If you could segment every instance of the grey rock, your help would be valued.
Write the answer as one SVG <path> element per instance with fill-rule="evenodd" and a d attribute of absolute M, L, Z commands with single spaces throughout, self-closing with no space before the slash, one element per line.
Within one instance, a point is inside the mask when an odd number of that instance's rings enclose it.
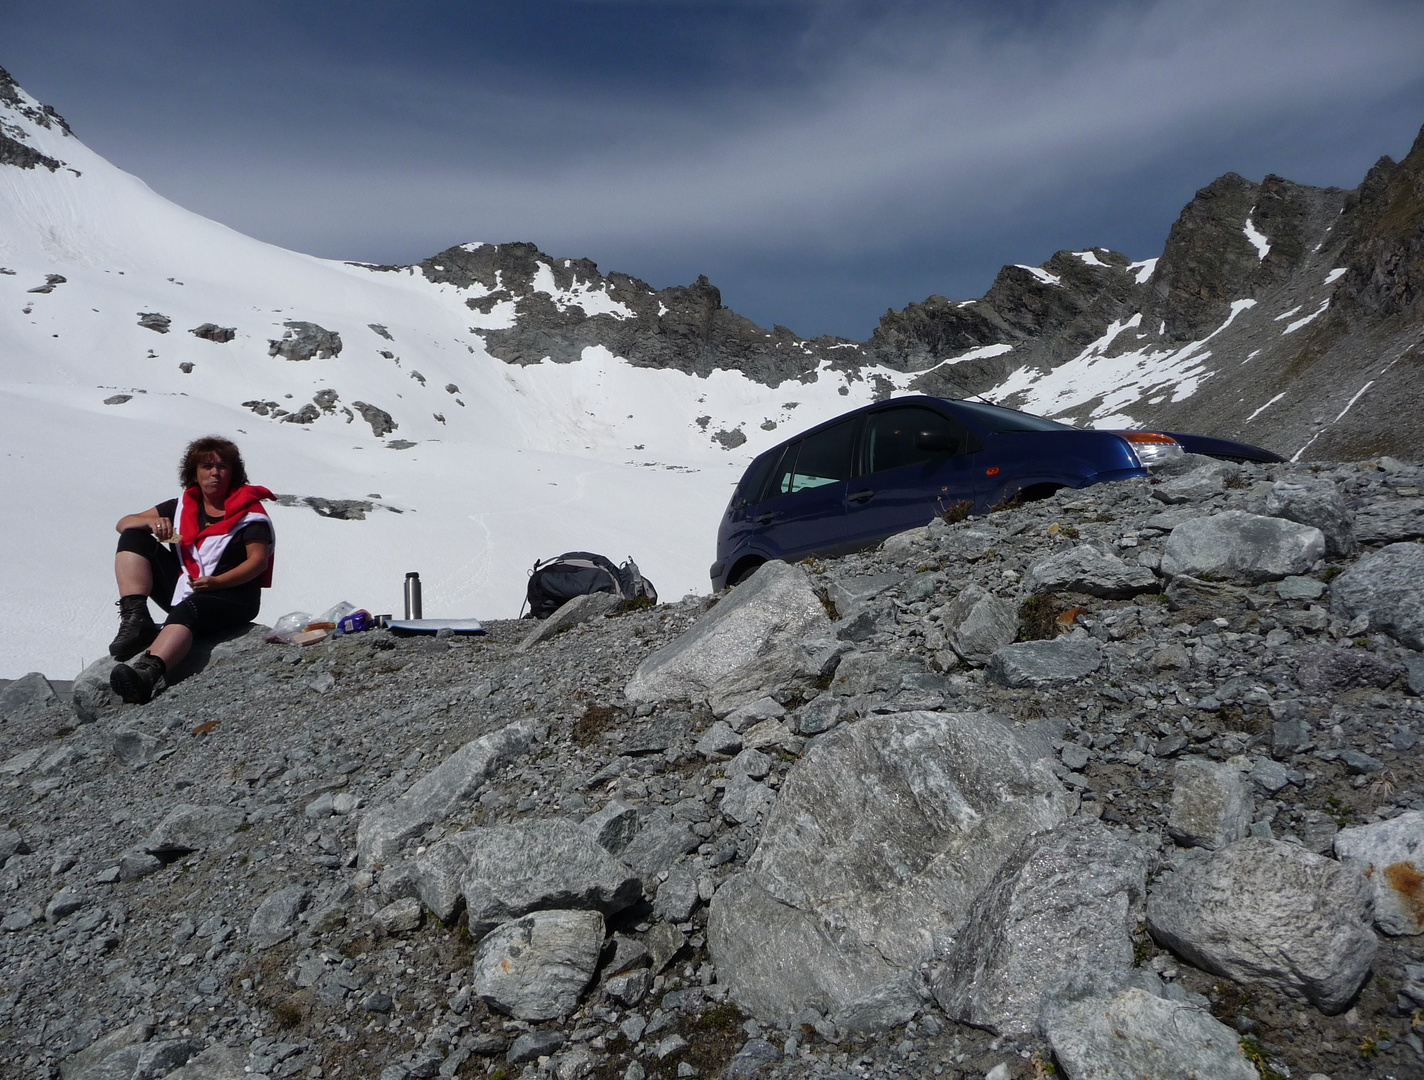
<path fill-rule="evenodd" d="M 1161 569 L 1164 575 L 1187 575 L 1200 578 L 1206 575 L 1235 582 L 1253 585 L 1307 572 L 1325 553 L 1325 535 L 1317 528 L 1278 518 L 1261 516 L 1234 510 L 1185 522 L 1173 528 L 1163 551 Z"/>
<path fill-rule="evenodd" d="M 636 807 L 616 798 L 610 800 L 603 808 L 584 820 L 583 825 L 601 847 L 617 856 L 625 849 L 636 834 L 639 828 L 638 811 Z"/>
<path fill-rule="evenodd" d="M 765 563 L 677 639 L 652 653 L 638 668 L 624 690 L 629 701 L 640 702 L 668 699 L 701 699 L 719 682 L 767 651 L 772 644 L 794 641 L 829 629 L 829 618 L 801 568 L 776 561 Z"/>
<path fill-rule="evenodd" d="M 665 923 L 656 923 L 643 936 L 641 943 L 647 951 L 650 972 L 655 975 L 659 973 L 679 954 L 686 944 L 686 937 L 674 925 Z"/>
<path fill-rule="evenodd" d="M 1387 661 L 1364 649 L 1344 648 L 1321 644 L 1301 651 L 1298 677 L 1301 688 L 1312 694 L 1325 695 L 1358 687 L 1384 687 L 1406 673 L 1401 666 Z"/>
<path fill-rule="evenodd" d="M 461 883 L 470 932 L 478 938 L 498 925 L 538 909 L 590 909 L 611 915 L 635 901 L 641 893 L 641 882 L 625 864 L 602 848 L 581 825 L 561 819 L 523 821 L 506 825 L 471 828 L 451 839 L 468 859 Z"/>
<path fill-rule="evenodd" d="M 580 997 L 593 978 L 604 936 L 603 916 L 591 911 L 540 911 L 498 927 L 481 941 L 474 955 L 472 986 L 476 994 L 493 1008 L 523 1020 L 540 1021 L 565 1016 L 574 1010 Z"/>
<path fill-rule="evenodd" d="M 132 765 L 148 763 L 154 760 L 161 744 L 157 738 L 144 732 L 132 729 L 117 729 L 112 733 L 110 746 L 114 755 L 121 763 Z"/>
<path fill-rule="evenodd" d="M 519 721 L 467 743 L 430 772 L 418 780 L 399 798 L 390 804 L 372 809 L 363 816 L 357 830 L 357 851 L 360 864 L 364 867 L 383 863 L 399 851 L 407 840 L 419 834 L 447 814 L 462 800 L 477 792 L 490 777 L 527 751 L 537 731 L 534 721 Z"/>
<path fill-rule="evenodd" d="M 1175 611 L 1194 609 L 1219 615 L 1228 614 L 1246 607 L 1248 602 L 1246 590 L 1222 582 L 1208 581 L 1188 575 L 1180 574 L 1173 577 L 1164 592 L 1170 610 Z"/>
<path fill-rule="evenodd" d="M 13 855 L 30 853 L 30 849 L 17 830 L 6 828 L 0 828 L 0 867 Z"/>
<path fill-rule="evenodd" d="M 764 779 L 771 769 L 772 761 L 770 757 L 756 749 L 745 749 L 734 758 L 724 769 L 724 775 L 729 778 L 739 776 L 749 777 L 756 780 Z"/>
<path fill-rule="evenodd" d="M 788 727 L 779 720 L 769 719 L 755 724 L 742 733 L 744 751 L 780 750 L 798 754 L 804 745 L 804 739 L 794 735 Z"/>
<path fill-rule="evenodd" d="M 161 333 L 168 334 L 171 324 L 171 317 L 155 312 L 139 312 L 137 325 Z"/>
<path fill-rule="evenodd" d="M 163 1080 L 251 1080 L 253 1074 L 246 1072 L 248 1056 L 247 1050 L 216 1044 L 191 1057 L 180 1068 L 163 1076 Z"/>
<path fill-rule="evenodd" d="M 1372 889 L 1360 872 L 1286 842 L 1250 837 L 1214 853 L 1190 860 L 1156 882 L 1148 898 L 1148 926 L 1155 940 L 1198 967 L 1245 984 L 1266 984 L 1292 997 L 1303 998 L 1327 1014 L 1343 1012 L 1367 976 L 1379 944 L 1371 928 Z"/>
<path fill-rule="evenodd" d="M 1016 605 L 993 595 L 975 584 L 965 588 L 951 601 L 940 609 L 940 618 L 950 646 L 961 659 L 974 664 L 986 663 L 995 650 L 1013 641 L 1018 629 L 1018 613 Z"/>
<path fill-rule="evenodd" d="M 29 718 L 60 706 L 59 699 L 48 680 L 40 672 L 29 672 L 0 689 L 0 722 Z"/>
<path fill-rule="evenodd" d="M 139 1045 L 149 1040 L 155 1031 L 155 1024 L 150 1020 L 139 1020 L 102 1036 L 87 1047 L 73 1055 L 61 1064 L 61 1074 L 64 1080 L 76 1080 L 84 1073 L 118 1051 L 130 1046 Z"/>
<path fill-rule="evenodd" d="M 506 1060 L 511 1064 L 520 1064 L 537 1060 L 540 1056 L 550 1056 L 568 1041 L 562 1033 L 552 1030 L 536 1030 L 519 1035 L 510 1045 L 506 1054 Z"/>
<path fill-rule="evenodd" d="M 1260 1080 L 1256 1070 L 1240 1051 L 1239 1035 L 1202 1009 L 1158 997 L 1132 986 L 1113 993 L 1057 1000 L 1044 1012 L 1043 1029 L 1069 1080 L 1198 1080 Z"/>
<path fill-rule="evenodd" d="M 120 858 L 119 868 L 119 881 L 131 881 L 162 869 L 164 865 L 163 861 L 156 856 L 140 850 L 132 850 L 123 853 Z"/>
<path fill-rule="evenodd" d="M 1158 587 L 1157 576 L 1144 566 L 1125 562 L 1103 543 L 1082 543 L 1033 564 L 1025 574 L 1023 580 L 1024 593 L 1030 595 L 1046 591 L 1063 590 L 1083 593 L 1107 599 L 1127 599 L 1145 592 L 1155 592 Z"/>
<path fill-rule="evenodd" d="M 1424 932 L 1424 812 L 1409 811 L 1389 820 L 1341 830 L 1334 835 L 1334 850 L 1342 863 L 1357 869 L 1368 879 L 1373 890 L 1375 923 L 1381 931 L 1391 935 L 1413 935 Z"/>
<path fill-rule="evenodd" d="M 536 620 L 537 624 L 518 646 L 518 651 L 525 652 L 537 645 L 574 626 L 603 615 L 617 607 L 622 599 L 614 593 L 599 592 L 575 597 L 565 603 L 546 619 Z"/>
<path fill-rule="evenodd" d="M 1417 539 L 1424 535 L 1424 498 L 1399 498 L 1374 501 L 1360 510 L 1356 519 L 1356 534 L 1361 541 L 1374 544 L 1395 542 Z"/>
<path fill-rule="evenodd" d="M 1262 758 L 1257 760 L 1249 774 L 1249 779 L 1264 792 L 1274 794 L 1283 789 L 1290 781 L 1287 769 L 1278 762 L 1268 758 Z"/>
<path fill-rule="evenodd" d="M 216 343 L 229 343 L 235 338 L 236 327 L 223 327 L 211 322 L 205 322 L 194 328 L 190 329 L 189 333 L 197 337 Z"/>
<path fill-rule="evenodd" d="M 1394 543 L 1363 557 L 1331 583 L 1331 613 L 1342 620 L 1350 621 L 1362 616 L 1368 619 L 1368 629 L 1386 633 L 1414 650 L 1424 650 L 1424 545 L 1417 543 Z"/>
<path fill-rule="evenodd" d="M 726 714 L 722 721 L 735 733 L 740 734 L 752 726 L 768 719 L 778 719 L 786 715 L 786 709 L 772 697 L 765 696 L 739 707 Z"/>
<path fill-rule="evenodd" d="M 796 710 L 791 719 L 792 730 L 803 737 L 821 734 L 854 717 L 855 713 L 853 708 L 845 699 L 834 694 L 823 693 Z"/>
<path fill-rule="evenodd" d="M 637 833 L 620 854 L 621 859 L 640 879 L 647 880 L 670 867 L 679 856 L 695 850 L 702 841 L 685 823 L 673 819 L 670 810 L 659 808 L 643 816 Z"/>
<path fill-rule="evenodd" d="M 1254 814 L 1254 801 L 1249 784 L 1237 769 L 1232 766 L 1194 757 L 1178 760 L 1174 767 L 1172 799 L 1167 828 L 1169 834 L 1179 845 L 1212 849 L 1222 848 L 1246 836 Z"/>
<path fill-rule="evenodd" d="M 1022 642 L 1003 646 L 994 653 L 986 669 L 989 681 L 1011 688 L 1039 688 L 1063 685 L 1085 677 L 1098 669 L 1102 663 L 1102 653 L 1093 641 L 1066 635 L 1055 640 Z"/>
<path fill-rule="evenodd" d="M 250 920 L 248 931 L 249 937 L 257 949 L 265 949 L 284 941 L 292 935 L 297 917 L 310 900 L 310 893 L 301 885 L 291 885 L 270 894 L 261 903 Z"/>
<path fill-rule="evenodd" d="M 40 920 L 29 909 L 18 908 L 8 912 L 0 923 L 0 930 L 7 932 L 15 932 L 29 928 Z"/>
<path fill-rule="evenodd" d="M 763 818 L 774 804 L 776 797 L 772 790 L 744 773 L 729 776 L 721 803 L 721 812 L 726 819 L 737 824 L 754 824 L 758 818 Z"/>
<path fill-rule="evenodd" d="M 82 890 L 73 886 L 65 886 L 54 895 L 45 908 L 45 917 L 47 921 L 54 923 L 80 910 L 86 905 L 88 898 Z"/>
<path fill-rule="evenodd" d="M 781 1060 L 783 1052 L 767 1040 L 760 1038 L 750 1038 L 736 1053 L 725 1068 L 724 1075 L 729 1080 L 736 1080 L 754 1076 L 764 1068 Z"/>
<path fill-rule="evenodd" d="M 606 993 L 614 999 L 629 1007 L 635 1006 L 643 1000 L 651 988 L 653 975 L 645 969 L 622 973 L 608 979 L 604 987 Z"/>
<path fill-rule="evenodd" d="M 741 738 L 726 721 L 719 720 L 714 722 L 696 743 L 694 749 L 704 757 L 729 756 L 736 754 L 741 748 L 742 744 Z"/>
<path fill-rule="evenodd" d="M 1352 514 L 1337 486 L 1329 480 L 1295 481 L 1281 480 L 1273 485 L 1265 503 L 1266 514 L 1320 529 L 1326 539 L 1326 554 L 1333 556 L 1353 556 L 1360 548 L 1355 533 Z"/>
<path fill-rule="evenodd" d="M 726 718 L 736 730 L 741 725 L 733 719 L 746 706 L 755 704 L 776 692 L 809 691 L 823 672 L 822 660 L 801 641 L 783 641 L 772 645 L 765 651 L 717 681 L 707 692 L 706 699 L 715 716 Z"/>
<path fill-rule="evenodd" d="M 686 734 L 691 724 L 691 714 L 684 712 L 672 712 L 657 716 L 635 727 L 627 733 L 620 747 L 620 754 L 630 755 L 661 753 L 678 744 Z"/>
<path fill-rule="evenodd" d="M 668 877 L 659 885 L 654 905 L 654 915 L 668 922 L 675 923 L 686 922 L 695 910 L 700 900 L 697 881 L 684 862 L 675 865 L 668 871 Z"/>
<path fill-rule="evenodd" d="M 244 823 L 245 813 L 241 808 L 221 805 L 200 806 L 181 804 L 169 811 L 145 840 L 140 843 L 139 849 L 161 859 L 175 858 L 194 851 L 218 850 L 229 846 L 237 839 L 237 828 Z"/>
<path fill-rule="evenodd" d="M 948 939 L 967 918 L 973 901 L 1030 832 L 1050 827 L 1063 818 L 1066 796 L 1048 766 L 1007 724 L 986 714 L 912 712 L 872 718 L 819 736 L 786 777 L 746 872 L 728 880 L 712 898 L 707 939 L 719 980 L 743 1009 L 764 1020 L 785 1019 L 812 1005 L 848 1029 L 882 1029 L 906 1019 L 921 1007 L 915 987 L 919 966 L 939 939 Z"/>
<path fill-rule="evenodd" d="M 872 575 L 832 578 L 827 587 L 827 595 L 843 618 L 852 608 L 875 598 L 887 590 L 901 585 L 905 579 L 902 573 L 892 571 Z"/>
<path fill-rule="evenodd" d="M 1071 743 L 1063 746 L 1060 752 L 1060 759 L 1067 768 L 1074 771 L 1080 771 L 1086 766 L 1091 756 L 1089 750 L 1085 747 L 1075 743 Z"/>
<path fill-rule="evenodd" d="M 964 929 L 958 934 L 933 988 L 940 1007 L 951 1017 L 1000 1034 L 1034 1034 L 1045 995 L 1078 971 L 1100 975 L 1126 973 L 1133 965 L 1132 934 L 1143 919 L 1149 858 L 1144 848 L 1120 840 L 1093 818 L 1075 818 L 1025 840 L 974 904 Z"/>
<path fill-rule="evenodd" d="M 1286 759 L 1307 749 L 1313 743 L 1313 730 L 1308 721 L 1301 719 L 1275 721 L 1272 726 L 1272 755 L 1278 759 Z"/>
<path fill-rule="evenodd" d="M 419 928 L 423 918 L 423 908 L 420 900 L 413 897 L 403 897 L 392 902 L 379 910 L 372 916 L 372 920 L 382 933 L 390 935 L 405 933 Z"/>
<path fill-rule="evenodd" d="M 1363 775 L 1380 772 L 1384 769 L 1383 763 L 1377 759 L 1361 751 L 1351 748 L 1347 748 L 1340 752 L 1340 758 L 1345 764 L 1350 775 Z"/>
<path fill-rule="evenodd" d="M 1424 696 L 1424 656 L 1412 655 L 1405 659 L 1408 685 L 1412 693 L 1419 696 Z"/>
<path fill-rule="evenodd" d="M 1278 596 L 1283 600 L 1315 600 L 1322 596 L 1326 590 L 1325 584 L 1313 578 L 1298 576 L 1287 576 L 1277 583 L 1276 587 Z"/>
<path fill-rule="evenodd" d="M 289 361 L 307 361 L 313 359 L 328 359 L 338 357 L 343 347 L 340 335 L 311 322 L 301 321 L 287 321 L 282 324 L 286 329 L 281 339 L 269 340 L 269 356 L 280 356 Z"/>
<path fill-rule="evenodd" d="M 112 657 L 105 656 L 87 665 L 74 682 L 71 693 L 71 700 L 76 717 L 83 723 L 92 723 L 105 713 L 121 705 L 123 700 L 110 687 L 110 674 L 116 662 Z"/>
<path fill-rule="evenodd" d="M 1226 481 L 1240 472 L 1239 467 L 1223 462 L 1212 462 L 1165 480 L 1151 489 L 1152 497 L 1161 502 L 1171 505 L 1203 501 L 1226 491 Z"/>

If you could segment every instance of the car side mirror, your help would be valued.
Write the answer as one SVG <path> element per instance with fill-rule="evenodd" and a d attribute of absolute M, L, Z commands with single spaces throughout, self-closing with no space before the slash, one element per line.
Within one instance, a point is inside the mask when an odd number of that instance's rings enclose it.
<path fill-rule="evenodd" d="M 935 453 L 944 453 L 951 454 L 959 452 L 961 440 L 957 436 L 946 432 L 920 431 L 914 437 L 914 449 Z"/>

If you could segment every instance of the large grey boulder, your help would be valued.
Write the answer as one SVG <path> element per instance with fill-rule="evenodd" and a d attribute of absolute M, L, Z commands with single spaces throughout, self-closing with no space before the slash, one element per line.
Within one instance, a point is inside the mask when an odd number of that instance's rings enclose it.
<path fill-rule="evenodd" d="M 948 1016 L 1000 1034 L 1034 1034 L 1045 995 L 1076 973 L 1125 974 L 1133 965 L 1132 935 L 1144 917 L 1149 856 L 1142 847 L 1117 838 L 1094 818 L 1075 818 L 1025 840 L 974 905 L 964 930 L 958 935 L 933 987 L 937 1001 Z"/>
<path fill-rule="evenodd" d="M 582 993 L 593 979 L 604 938 L 603 916 L 591 911 L 541 911 L 499 926 L 480 943 L 474 955 L 472 989 L 493 1008 L 525 1021 L 541 1021 L 566 1016 L 574 1010 Z"/>
<path fill-rule="evenodd" d="M 235 842 L 238 828 L 245 822 L 245 812 L 239 807 L 220 805 L 199 806 L 180 804 L 168 812 L 149 835 L 138 846 L 139 850 L 162 859 L 176 858 L 191 852 L 225 848 Z"/>
<path fill-rule="evenodd" d="M 1359 687 L 1383 688 L 1406 673 L 1405 668 L 1364 649 L 1356 648 L 1343 648 L 1323 644 L 1302 650 L 1299 655 L 1298 677 L 1301 688 L 1312 694 L 1324 695 Z"/>
<path fill-rule="evenodd" d="M 1161 998 L 1134 986 L 1111 992 L 1062 997 L 1046 1007 L 1042 1024 L 1055 1056 L 1070 1080 L 1255 1080 L 1260 1080 L 1255 1067 L 1241 1054 L 1239 1035 L 1202 1009 Z"/>
<path fill-rule="evenodd" d="M 1168 820 L 1168 834 L 1181 846 L 1219 849 L 1246 837 L 1254 815 L 1254 799 L 1250 783 L 1235 767 L 1201 758 L 1192 757 L 1179 760 L 1174 767 L 1172 800 Z"/>
<path fill-rule="evenodd" d="M 302 361 L 335 358 L 343 350 L 340 334 L 308 321 L 290 320 L 283 323 L 285 330 L 281 339 L 269 339 L 269 356 L 279 356 L 291 361 Z"/>
<path fill-rule="evenodd" d="M 1007 723 L 987 714 L 913 712 L 874 717 L 821 735 L 786 777 L 746 871 L 728 882 L 713 896 L 708 925 L 709 948 L 720 979 L 740 1007 L 765 1020 L 783 1019 L 812 1006 L 849 1028 L 876 1031 L 904 1021 L 921 1007 L 919 965 L 964 924 L 975 900 L 1028 834 L 1052 827 L 1063 818 L 1066 798 L 1047 761 Z"/>
<path fill-rule="evenodd" d="M 775 645 L 830 630 L 830 619 L 801 567 L 773 560 L 764 564 L 680 636 L 643 660 L 624 690 L 629 701 L 637 703 L 664 700 L 702 700 L 713 686 Z"/>
<path fill-rule="evenodd" d="M 782 641 L 771 646 L 766 650 L 719 679 L 706 691 L 705 699 L 716 717 L 724 717 L 777 691 L 809 690 L 822 675 L 833 670 L 839 655 L 834 654 L 829 670 L 824 670 L 826 657 L 805 647 L 803 643 L 795 641 Z"/>
<path fill-rule="evenodd" d="M 49 682 L 41 672 L 29 672 L 0 689 L 0 722 L 31 719 L 52 709 L 60 709 L 60 701 Z"/>
<path fill-rule="evenodd" d="M 71 691 L 71 703 L 76 716 L 82 723 L 93 723 L 103 714 L 121 705 L 122 698 L 113 691 L 110 682 L 111 672 L 117 661 L 106 655 L 88 664 L 74 681 Z"/>
<path fill-rule="evenodd" d="M 1357 868 L 1369 881 L 1373 890 L 1375 923 L 1381 931 L 1393 935 L 1412 935 L 1424 932 L 1424 812 L 1410 811 L 1388 820 L 1338 831 L 1334 838 L 1334 850 L 1343 864 Z"/>
<path fill-rule="evenodd" d="M 1046 591 L 1063 590 L 1079 592 L 1107 599 L 1127 599 L 1145 592 L 1156 591 L 1159 582 L 1151 570 L 1139 564 L 1125 562 L 1103 543 L 1083 543 L 1050 556 L 1032 565 L 1024 575 L 1023 588 L 1028 595 Z"/>
<path fill-rule="evenodd" d="M 1283 841 L 1251 837 L 1213 853 L 1189 860 L 1156 882 L 1149 894 L 1147 913 L 1149 931 L 1158 942 L 1196 966 L 1245 984 L 1264 984 L 1311 1003 L 1327 1014 L 1343 1012 L 1367 977 L 1379 944 L 1371 928 L 1372 888 L 1361 872 Z"/>
<path fill-rule="evenodd" d="M 382 864 L 399 852 L 405 843 L 451 812 L 460 802 L 477 792 L 490 777 L 528 750 L 535 737 L 538 725 L 533 720 L 515 722 L 466 744 L 415 783 L 394 802 L 373 809 L 362 818 L 357 831 L 357 852 L 362 867 Z"/>
<path fill-rule="evenodd" d="M 1393 543 L 1365 557 L 1331 583 L 1331 612 L 1342 619 L 1351 620 L 1363 615 L 1368 618 L 1370 629 L 1386 633 L 1413 649 L 1424 650 L 1424 543 Z"/>
<path fill-rule="evenodd" d="M 1388 543 L 1416 539 L 1424 535 L 1424 498 L 1401 498 L 1376 501 L 1360 509 L 1356 521 L 1356 534 L 1361 541 L 1368 543 Z"/>
<path fill-rule="evenodd" d="M 978 585 L 970 584 L 940 609 L 940 617 L 949 645 L 962 660 L 977 665 L 985 664 L 996 650 L 1012 642 L 1017 634 L 1018 613 L 1015 605 L 988 592 Z"/>
<path fill-rule="evenodd" d="M 1354 555 L 1360 547 L 1355 533 L 1352 514 L 1337 486 L 1329 480 L 1295 481 L 1282 480 L 1275 483 L 1266 499 L 1265 508 L 1267 514 L 1318 528 L 1325 537 L 1327 554 L 1334 556 Z"/>
<path fill-rule="evenodd" d="M 480 938 L 502 923 L 537 910 L 558 909 L 594 910 L 610 915 L 632 904 L 641 894 L 641 882 L 628 867 L 598 844 L 595 834 L 581 825 L 559 818 L 467 829 L 431 847 L 416 860 L 415 880 L 422 900 L 444 921 L 453 917 L 458 907 L 450 898 L 449 881 L 456 876 L 466 909 L 470 933 Z"/>
<path fill-rule="evenodd" d="M 1325 555 L 1325 538 L 1320 529 L 1279 518 L 1262 516 L 1233 510 L 1207 517 L 1192 519 L 1176 526 L 1170 534 L 1162 555 L 1161 570 L 1164 575 L 1209 576 L 1245 584 L 1256 584 L 1306 572 Z"/>
<path fill-rule="evenodd" d="M 991 658 L 986 670 L 989 681 L 1011 688 L 1042 688 L 1067 684 L 1090 674 L 1101 666 L 1102 654 L 1097 645 L 1085 637 L 1064 636 L 1053 640 L 1024 642 L 1007 645 L 997 650 Z"/>
<path fill-rule="evenodd" d="M 107 1033 L 61 1063 L 60 1069 L 62 1080 L 75 1080 L 117 1052 L 128 1047 L 141 1045 L 151 1038 L 155 1030 L 155 1024 L 150 1020 L 140 1020 Z"/>

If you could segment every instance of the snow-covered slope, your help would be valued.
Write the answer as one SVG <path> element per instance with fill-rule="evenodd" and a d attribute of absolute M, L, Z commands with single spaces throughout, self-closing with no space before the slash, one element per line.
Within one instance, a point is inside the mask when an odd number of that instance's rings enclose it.
<path fill-rule="evenodd" d="M 531 562 L 576 547 L 633 557 L 665 596 L 707 590 L 718 516 L 749 455 L 786 435 L 764 424 L 808 425 L 871 399 L 871 383 L 826 371 L 812 381 L 774 390 L 732 370 L 698 374 L 631 366 L 605 349 L 588 346 L 574 363 L 507 364 L 490 356 L 478 331 L 513 325 L 515 301 L 469 306 L 492 290 L 431 281 L 419 268 L 379 269 L 320 260 L 264 244 L 177 207 L 96 155 L 0 71 L 0 488 L 10 512 L 0 518 L 0 546 L 6 553 L 0 604 L 0 678 L 35 670 L 67 678 L 104 651 L 116 625 L 111 567 L 115 520 L 177 493 L 177 462 L 187 439 L 215 431 L 241 445 L 252 479 L 282 494 L 370 503 L 362 520 L 327 518 L 305 505 L 273 510 L 278 536 L 275 586 L 264 598 L 264 619 L 292 610 L 320 611 L 343 598 L 376 611 L 399 611 L 404 572 L 421 572 L 428 616 L 510 617 L 518 612 Z M 550 265 L 532 283 L 548 302 L 617 317 L 623 306 L 603 288 L 559 287 Z M 291 321 L 339 334 L 339 354 L 297 361 L 271 351 L 289 335 Z M 191 334 L 204 323 L 235 331 L 226 343 Z M 290 341 L 320 336 L 299 326 Z M 381 437 L 382 412 L 397 426 Z"/>

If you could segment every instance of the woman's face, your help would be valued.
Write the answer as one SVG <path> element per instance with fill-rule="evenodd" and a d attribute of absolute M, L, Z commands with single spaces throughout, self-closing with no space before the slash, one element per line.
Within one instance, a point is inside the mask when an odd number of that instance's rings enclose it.
<path fill-rule="evenodd" d="M 211 502 L 218 503 L 225 499 L 231 487 L 232 469 L 217 453 L 204 454 L 197 464 L 197 483 L 205 498 Z"/>

